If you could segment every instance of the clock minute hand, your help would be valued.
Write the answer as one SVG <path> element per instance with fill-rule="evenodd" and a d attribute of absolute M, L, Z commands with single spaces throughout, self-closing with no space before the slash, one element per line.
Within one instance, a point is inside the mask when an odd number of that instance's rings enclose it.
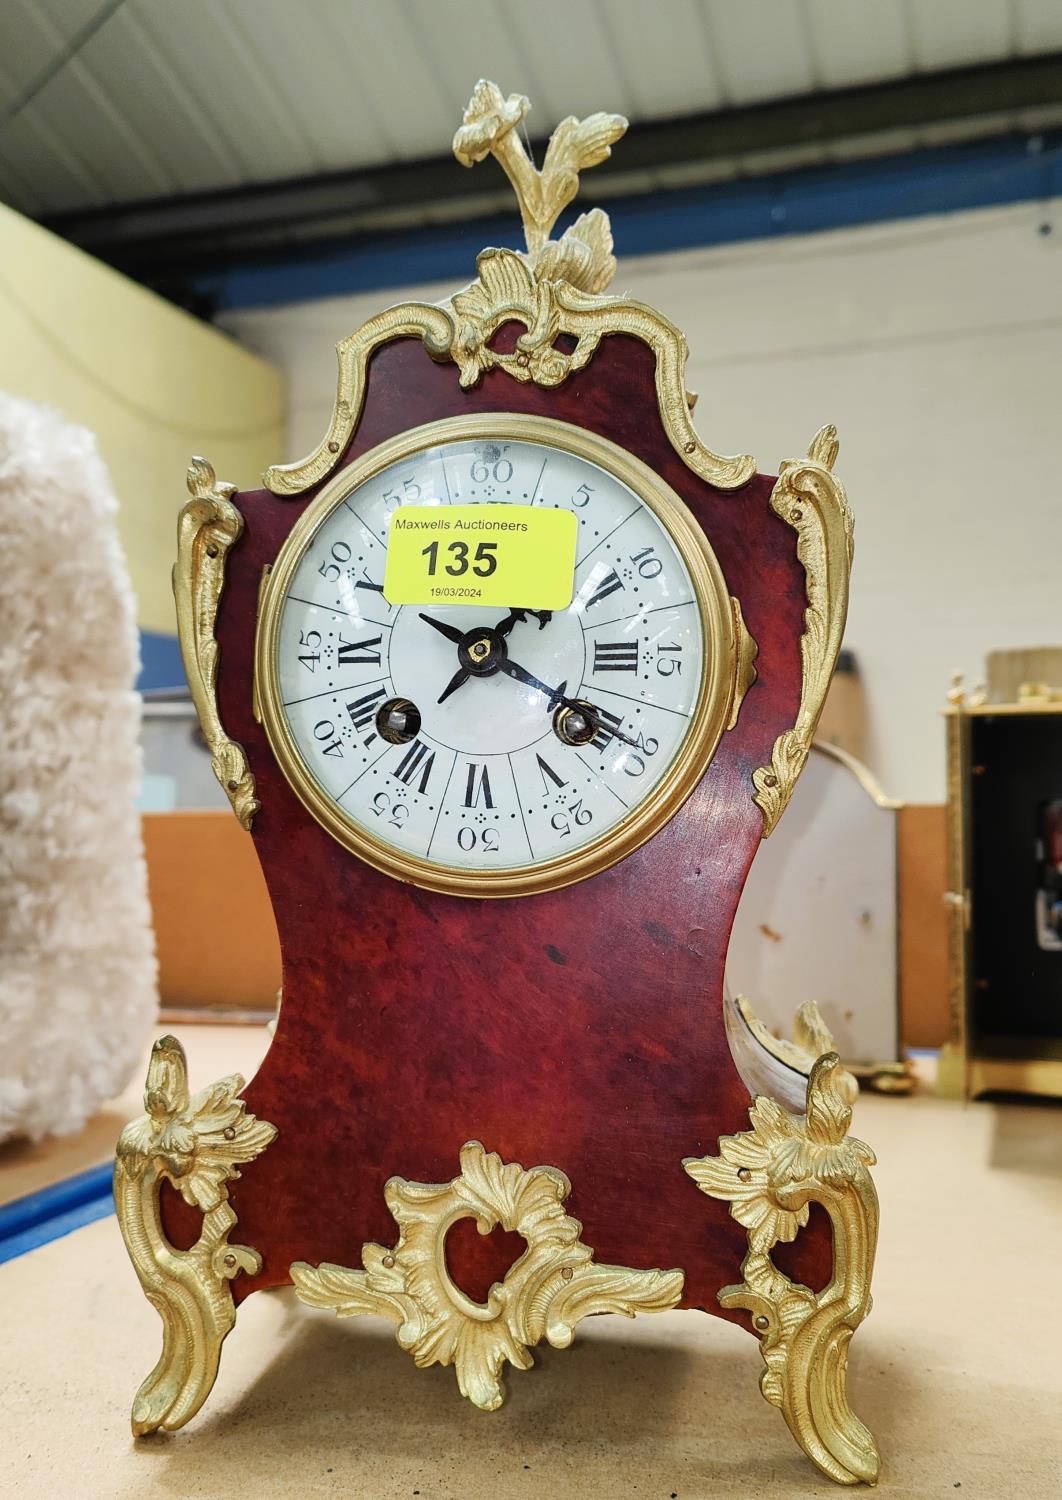
<path fill-rule="evenodd" d="M 585 701 L 567 697 L 565 691 L 568 682 L 563 682 L 556 688 L 552 688 L 511 660 L 507 659 L 500 663 L 499 670 L 509 676 L 545 694 L 549 701 L 548 706 L 550 710 L 562 706 L 584 713 L 588 711 L 593 721 L 612 737 L 635 748 L 640 748 L 636 742 L 617 729 L 604 724 L 597 706 Z"/>
<path fill-rule="evenodd" d="M 550 708 L 570 702 L 564 696 L 567 683 L 563 681 L 557 689 L 551 687 L 510 659 L 506 658 L 499 661 L 498 670 L 532 688 L 544 694 L 548 699 Z"/>
<path fill-rule="evenodd" d="M 636 740 L 631 739 L 618 729 L 604 723 L 601 714 L 601 710 L 595 705 L 585 700 L 564 700 L 568 706 L 573 706 L 584 712 L 589 711 L 589 715 L 592 721 L 611 738 L 616 739 L 636 749 L 641 749 Z"/>

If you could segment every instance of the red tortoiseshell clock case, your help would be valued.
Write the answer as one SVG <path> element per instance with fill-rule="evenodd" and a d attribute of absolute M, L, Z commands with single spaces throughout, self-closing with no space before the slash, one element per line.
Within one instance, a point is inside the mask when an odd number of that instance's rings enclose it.
<path fill-rule="evenodd" d="M 472 283 L 443 304 L 404 303 L 379 314 L 339 344 L 339 388 L 329 433 L 305 461 L 268 470 L 265 490 L 233 494 L 205 460 L 194 460 L 179 526 L 175 592 L 183 661 L 217 776 L 254 840 L 274 905 L 283 957 L 283 1001 L 270 1051 L 249 1087 L 233 1077 L 190 1095 L 183 1049 L 173 1037 L 155 1043 L 142 1116 L 121 1133 L 114 1176 L 118 1220 L 139 1281 L 163 1319 L 163 1354 L 133 1400 L 133 1433 L 182 1427 L 207 1399 L 238 1304 L 252 1291 L 293 1281 L 301 1300 L 345 1314 L 382 1312 L 418 1363 L 455 1364 L 460 1392 L 488 1411 L 502 1403 L 501 1365 L 528 1368 L 535 1343 L 569 1344 L 576 1322 L 594 1312 L 696 1307 L 752 1327 L 767 1367 L 760 1387 L 819 1470 L 842 1483 L 875 1480 L 880 1466 L 873 1437 L 846 1404 L 848 1340 L 867 1314 L 878 1217 L 869 1146 L 847 1136 L 852 1084 L 832 1052 L 786 1074 L 779 1050 L 734 1027 L 741 1069 L 730 1051 L 722 981 L 732 920 L 757 844 L 779 817 L 807 756 L 843 632 L 852 536 L 831 427 L 777 481 L 703 446 L 689 420 L 682 335 L 649 307 L 604 293 L 616 269 L 608 218 L 596 208 L 550 238 L 583 170 L 605 159 L 627 122 L 603 113 L 561 121 L 538 169 L 517 133 L 530 102 L 480 80 L 453 143 L 465 166 L 493 155 L 514 184 L 528 250 L 484 250 Z M 561 890 L 488 900 L 400 883 L 331 837 L 291 790 L 255 712 L 276 713 L 268 651 L 282 573 L 259 591 L 299 518 L 333 474 L 411 429 L 448 418 L 507 413 L 562 422 L 618 444 L 677 493 L 707 538 L 758 652 L 756 681 L 748 687 L 748 636 L 737 643 L 732 723 L 691 791 L 640 849 Z"/>
<path fill-rule="evenodd" d="M 507 1161 L 557 1166 L 572 1180 L 568 1205 L 600 1263 L 685 1270 L 683 1303 L 749 1325 L 747 1312 L 721 1309 L 716 1295 L 735 1275 L 747 1249 L 746 1230 L 683 1171 L 682 1159 L 715 1151 L 719 1137 L 746 1129 L 749 1096 L 730 1055 L 723 1020 L 723 966 L 737 903 L 765 821 L 753 798 L 752 771 L 770 765 L 775 741 L 796 722 L 802 691 L 801 641 L 807 597 L 796 532 L 769 505 L 774 478 L 757 475 L 739 489 L 718 490 L 692 472 L 670 440 L 658 412 L 654 352 L 636 337 L 604 337 L 589 363 L 551 390 L 491 369 L 473 389 L 461 389 L 456 365 L 432 360 L 419 338 L 398 337 L 371 355 L 360 422 L 334 470 L 408 428 L 458 414 L 515 412 L 544 415 L 601 434 L 637 456 L 676 490 L 706 533 L 758 649 L 756 680 L 690 798 L 648 843 L 605 872 L 558 891 L 502 900 L 459 898 L 399 883 L 342 848 L 307 813 L 283 777 L 251 708 L 256 608 L 260 579 L 320 484 L 292 497 L 261 490 L 234 495 L 245 529 L 229 555 L 215 632 L 220 649 L 217 705 L 227 733 L 245 748 L 260 803 L 251 831 L 273 902 L 283 956 L 283 1002 L 269 1054 L 243 1094 L 249 1111 L 277 1127 L 276 1139 L 228 1190 L 242 1239 L 261 1254 L 261 1271 L 232 1281 L 233 1298 L 288 1281 L 292 1262 L 356 1264 L 364 1242 L 392 1243 L 396 1232 L 382 1190 L 390 1176 L 443 1183 L 455 1175 L 461 1144 L 474 1138 Z M 478 1301 L 523 1248 L 514 1235 L 481 1236 L 464 1220 L 447 1237 L 447 1262 L 456 1282 Z M 833 1248 L 825 1216 L 814 1214 L 806 1231 L 775 1257 L 794 1278 L 814 1288 L 829 1280 Z M 177 1246 L 194 1242 L 202 1217 L 165 1186 L 163 1226 Z"/>

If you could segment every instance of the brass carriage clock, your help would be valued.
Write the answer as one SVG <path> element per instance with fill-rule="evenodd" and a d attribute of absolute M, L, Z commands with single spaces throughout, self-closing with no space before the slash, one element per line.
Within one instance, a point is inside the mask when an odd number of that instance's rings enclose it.
<path fill-rule="evenodd" d="M 269 1053 L 249 1086 L 236 1076 L 190 1098 L 180 1044 L 162 1038 L 150 1062 L 145 1115 L 121 1135 L 115 1179 L 120 1223 L 138 1275 L 164 1323 L 164 1353 L 134 1402 L 134 1432 L 182 1426 L 207 1399 L 237 1306 L 252 1290 L 290 1283 L 312 1307 L 387 1317 L 418 1364 L 454 1364 L 461 1393 L 488 1411 L 502 1404 L 504 1364 L 525 1370 L 540 1339 L 564 1348 L 588 1314 L 699 1307 L 753 1328 L 767 1365 L 761 1385 L 813 1462 L 838 1482 L 873 1481 L 878 1454 L 844 1396 L 848 1339 L 867 1312 L 877 1213 L 869 1149 L 847 1135 L 850 1111 L 836 1055 L 824 1054 L 804 1079 L 745 1033 L 731 1051 L 721 989 L 731 921 L 758 840 L 772 831 L 805 762 L 844 626 L 852 534 L 830 427 L 775 479 L 706 447 L 693 428 L 682 334 L 651 308 L 604 291 L 616 270 L 607 216 L 595 209 L 549 238 L 584 169 L 606 158 L 626 122 L 605 113 L 560 124 L 537 171 L 517 135 L 529 101 L 480 82 L 453 145 L 464 166 L 494 155 L 516 189 L 528 249 L 485 249 L 472 284 L 441 305 L 406 303 L 381 313 L 339 344 L 339 391 L 327 435 L 308 459 L 268 470 L 263 490 L 238 494 L 196 459 L 180 524 L 175 586 L 183 659 L 216 772 L 263 863 L 285 960 L 283 1002 Z M 515 1257 L 491 1229 L 521 1237 Z"/>

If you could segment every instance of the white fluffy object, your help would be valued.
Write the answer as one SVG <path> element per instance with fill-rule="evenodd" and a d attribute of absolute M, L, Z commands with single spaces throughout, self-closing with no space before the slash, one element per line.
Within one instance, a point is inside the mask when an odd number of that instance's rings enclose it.
<path fill-rule="evenodd" d="M 76 1132 L 106 1099 L 122 1091 L 139 1059 L 157 1008 L 156 970 L 140 824 L 135 805 L 141 773 L 139 742 L 140 700 L 133 690 L 139 655 L 134 601 L 116 530 L 117 503 L 93 436 L 48 409 L 0 394 L 0 1139 Z"/>

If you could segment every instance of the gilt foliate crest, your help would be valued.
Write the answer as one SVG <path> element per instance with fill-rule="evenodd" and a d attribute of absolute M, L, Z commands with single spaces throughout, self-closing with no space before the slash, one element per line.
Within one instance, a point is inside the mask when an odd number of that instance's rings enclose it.
<path fill-rule="evenodd" d="M 477 82 L 453 140 L 454 156 L 466 168 L 494 156 L 515 191 L 525 236 L 525 250 L 487 248 L 478 256 L 476 281 L 439 304 L 405 303 L 377 315 L 338 345 L 340 379 L 330 428 L 317 449 L 300 462 L 272 466 L 265 474 L 265 485 L 278 495 L 299 495 L 334 471 L 355 430 L 365 396 L 368 359 L 374 349 L 396 337 L 419 335 L 433 359 L 450 359 L 459 367 L 461 387 L 470 388 L 496 368 L 518 381 L 552 389 L 589 364 L 603 337 L 612 333 L 630 335 L 649 347 L 656 363 L 656 389 L 661 421 L 673 446 L 686 465 L 708 483 L 729 490 L 741 488 L 756 470 L 751 455 L 724 456 L 707 448 L 694 431 L 690 416 L 693 400 L 683 383 L 687 349 L 680 332 L 657 312 L 628 298 L 605 295 L 617 269 L 608 214 L 598 207 L 580 214 L 558 238 L 551 238 L 559 216 L 578 194 L 581 173 L 605 161 L 628 126 L 623 116 L 605 112 L 564 119 L 555 129 L 538 168 L 525 145 L 525 122 L 531 106 L 524 94 L 505 95 L 492 81 Z M 504 351 L 494 348 L 495 335 L 505 322 L 522 323 L 527 331 Z M 247 827 L 252 813 L 253 782 L 238 809 Z M 227 779 L 242 788 L 238 764 Z"/>

